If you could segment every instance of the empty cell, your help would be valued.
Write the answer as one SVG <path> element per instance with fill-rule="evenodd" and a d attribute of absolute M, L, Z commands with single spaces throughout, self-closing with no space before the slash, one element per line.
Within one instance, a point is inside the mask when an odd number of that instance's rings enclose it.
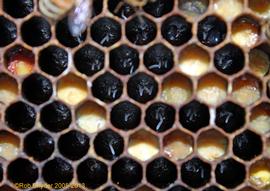
<path fill-rule="evenodd" d="M 190 76 L 199 76 L 207 72 L 209 68 L 210 62 L 210 57 L 208 52 L 202 48 L 194 44 L 188 46 L 180 52 L 178 63 L 177 65 L 180 70 L 181 71 L 186 74 Z"/>
<path fill-rule="evenodd" d="M 237 16 L 241 14 L 244 8 L 244 1 L 242 0 L 214 0 L 214 2 L 213 7 L 215 12 L 219 15 L 225 19 L 229 21 L 236 17 Z"/>
<path fill-rule="evenodd" d="M 8 161 L 14 160 L 19 154 L 20 148 L 20 138 L 13 134 L 8 132 L 9 131 L 0 131 L 0 158 L 2 158 Z"/>
<path fill-rule="evenodd" d="M 106 120 L 106 110 L 101 106 L 96 103 L 91 101 L 88 101 L 84 103 L 77 109 L 76 114 L 76 122 L 79 128 L 80 128 L 89 133 L 94 133 L 100 130 L 105 128 Z"/>
<path fill-rule="evenodd" d="M 255 162 L 250 166 L 249 173 L 249 180 L 250 184 L 260 190 L 269 190 L 270 188 L 270 161 L 267 159 L 262 159 L 260 160 Z"/>
<path fill-rule="evenodd" d="M 7 50 L 4 56 L 4 59 L 5 65 L 7 69 L 11 74 L 19 76 L 23 76 L 31 73 L 34 69 L 35 60 L 34 55 L 32 51 L 27 49 L 20 45 L 17 45 Z"/>
<path fill-rule="evenodd" d="M 180 10 L 184 11 L 187 15 L 195 17 L 199 16 L 203 14 L 207 11 L 209 4 L 209 0 L 179 0 L 179 6 Z"/>
<path fill-rule="evenodd" d="M 260 25 L 257 20 L 256 20 L 250 16 L 245 15 L 236 19 L 232 24 L 232 35 L 231 37 L 233 42 L 238 45 L 242 47 L 246 47 L 248 48 L 252 47 L 257 43 L 260 38 Z"/>
<path fill-rule="evenodd" d="M 57 94 L 58 98 L 68 104 L 72 105 L 76 105 L 78 104 L 87 97 L 88 93 L 88 91 L 87 84 L 85 80 L 79 77 L 74 74 L 70 73 L 59 80 L 57 84 Z"/>
<path fill-rule="evenodd" d="M 253 49 L 249 52 L 249 66 L 252 73 L 259 77 L 263 77 L 267 75 L 269 71 L 270 65 L 270 61 L 269 57 L 270 49 L 268 45 L 264 44 L 260 46 Z"/>
<path fill-rule="evenodd" d="M 197 141 L 197 147 L 199 155 L 203 158 L 209 161 L 213 161 L 218 159 L 222 157 L 226 154 L 228 147 L 228 141 L 226 137 L 222 134 L 219 132 L 215 130 L 208 130 L 210 131 L 202 132 L 199 136 L 199 137 Z"/>
<path fill-rule="evenodd" d="M 180 104 L 182 104 L 188 100 L 191 96 L 193 92 L 192 81 L 188 78 L 178 73 L 174 73 L 172 74 L 166 78 L 164 80 L 162 83 L 162 88 L 161 99 L 167 103 L 179 105 Z"/>
<path fill-rule="evenodd" d="M 251 10 L 256 14 L 264 18 L 268 18 L 270 15 L 270 2 L 267 0 L 248 0 L 248 5 Z"/>
<path fill-rule="evenodd" d="M 200 79 L 198 83 L 197 94 L 198 99 L 210 105 L 217 105 L 221 103 L 226 99 L 227 93 L 228 84 L 227 80 L 222 77 L 221 77 L 214 73 L 210 73 Z"/>
<path fill-rule="evenodd" d="M 241 76 L 235 79 L 234 78 L 233 85 L 232 96 L 234 100 L 241 104 L 245 106 L 249 106 L 249 105 L 253 104 L 261 98 L 262 85 L 260 80 L 253 76 L 249 74 L 245 74 Z"/>
<path fill-rule="evenodd" d="M 173 160 L 180 160 L 184 159 L 190 155 L 193 151 L 193 138 L 189 135 L 180 131 L 176 130 L 165 136 L 163 140 L 163 151 L 165 154 L 167 156 Z"/>
<path fill-rule="evenodd" d="M 269 132 L 270 130 L 270 104 L 266 102 L 263 102 L 252 109 L 250 115 L 250 124 L 249 124 L 252 129 L 261 134 L 264 134 Z"/>
<path fill-rule="evenodd" d="M 140 130 L 136 132 L 129 137 L 128 149 L 128 153 L 132 156 L 142 161 L 145 161 L 150 159 L 154 156 L 159 153 L 159 142 L 157 137 L 149 132 L 144 130 Z"/>
<path fill-rule="evenodd" d="M 18 95 L 18 85 L 17 81 L 8 75 L 4 73 L 1 73 L 0 76 L 0 103 L 5 105 L 10 103 L 16 100 L 16 99 Z"/>

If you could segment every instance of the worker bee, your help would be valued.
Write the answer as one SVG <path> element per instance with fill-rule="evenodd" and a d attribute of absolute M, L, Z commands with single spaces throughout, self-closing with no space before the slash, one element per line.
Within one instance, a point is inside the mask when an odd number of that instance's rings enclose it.
<path fill-rule="evenodd" d="M 55 21 L 59 20 L 60 19 L 65 16 L 69 17 L 68 18 L 68 22 L 70 33 L 74 36 L 78 36 L 85 31 L 86 28 L 90 18 L 91 18 L 92 8 L 92 0 L 40 0 L 39 3 L 39 8 L 43 15 Z"/>

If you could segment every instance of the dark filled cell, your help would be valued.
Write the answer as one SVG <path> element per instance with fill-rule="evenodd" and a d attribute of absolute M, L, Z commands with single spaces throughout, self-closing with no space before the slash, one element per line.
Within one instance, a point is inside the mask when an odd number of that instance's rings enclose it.
<path fill-rule="evenodd" d="M 68 128 L 71 122 L 71 112 L 69 108 L 63 103 L 58 101 L 55 101 L 47 105 L 41 110 L 40 117 L 41 124 L 47 129 L 53 132 L 58 132 Z"/>
<path fill-rule="evenodd" d="M 26 16 L 32 12 L 33 12 L 34 8 L 34 4 L 33 0 L 3 0 L 3 7 L 4 11 L 10 15 L 15 18 L 22 18 Z"/>
<path fill-rule="evenodd" d="M 179 46 L 184 44 L 189 41 L 192 37 L 192 24 L 187 21 L 186 20 L 185 18 L 175 15 L 177 16 L 172 16 L 168 18 L 163 22 L 161 30 L 162 36 L 170 43 L 175 46 Z"/>
<path fill-rule="evenodd" d="M 48 189 L 44 188 L 35 188 L 30 191 L 50 191 Z"/>
<path fill-rule="evenodd" d="M 54 141 L 52 137 L 48 134 L 42 131 L 34 131 L 27 135 L 24 140 L 24 151 L 28 156 L 32 157 L 36 160 L 38 161 L 42 161 L 50 157 L 52 154 L 54 150 Z"/>
<path fill-rule="evenodd" d="M 120 159 L 115 163 L 113 164 L 112 169 L 112 181 L 116 184 L 123 188 L 128 189 L 132 188 L 139 184 L 141 182 L 142 178 L 143 169 L 139 163 L 130 158 L 125 157 Z"/>
<path fill-rule="evenodd" d="M 233 149 L 234 155 L 235 155 L 244 160 L 250 160 L 259 155 L 262 153 L 263 145 L 262 141 L 259 135 L 256 134 L 251 131 L 248 130 L 236 136 L 233 140 Z"/>
<path fill-rule="evenodd" d="M 211 186 L 206 188 L 202 191 L 224 191 L 216 186 Z"/>
<path fill-rule="evenodd" d="M 81 35 L 77 36 L 73 36 L 70 31 L 68 23 L 68 21 L 67 17 L 65 17 L 56 24 L 56 37 L 61 44 L 67 47 L 73 48 L 77 46 L 84 41 L 85 41 L 86 37 L 86 31 L 84 31 Z"/>
<path fill-rule="evenodd" d="M 96 189 L 107 181 L 108 171 L 106 164 L 102 162 L 92 158 L 88 158 L 79 164 L 77 171 L 78 181 L 83 184 L 85 184 L 85 186 L 91 189 Z"/>
<path fill-rule="evenodd" d="M 114 49 L 110 52 L 110 67 L 119 74 L 126 75 L 134 73 L 137 69 L 139 65 L 139 54 L 137 50 L 130 47 L 126 45 L 122 45 Z"/>
<path fill-rule="evenodd" d="M 12 104 L 6 109 L 5 116 L 5 120 L 8 126 L 9 127 L 13 130 L 19 132 L 25 132 L 32 128 L 35 124 L 36 118 L 36 113 L 34 108 L 27 104 L 21 101 L 19 101 Z"/>
<path fill-rule="evenodd" d="M 192 159 L 182 164 L 181 171 L 181 175 L 183 182 L 190 186 L 194 188 L 198 188 L 205 185 L 210 180 L 211 176 L 211 166 L 207 163 L 204 162 L 198 158 L 192 158 Z"/>
<path fill-rule="evenodd" d="M 96 138 L 95 136 L 94 145 L 95 151 L 97 154 L 105 159 L 109 160 L 113 160 L 120 156 L 122 153 L 124 149 L 124 140 L 119 134 L 115 132 L 110 129 L 107 129 L 97 134 Z"/>
<path fill-rule="evenodd" d="M 0 16 L 0 29 L 1 27 L 0 34 L 1 38 L 0 39 L 0 47 L 3 47 L 8 45 L 13 42 L 14 42 L 17 37 L 17 29 L 15 23 L 11 21 L 5 17 L 4 16 Z"/>
<path fill-rule="evenodd" d="M 165 188 L 169 186 L 170 184 L 174 183 L 177 178 L 177 170 L 175 164 L 163 157 L 161 157 L 154 160 L 147 165 L 146 172 L 147 181 L 159 188 Z"/>
<path fill-rule="evenodd" d="M 68 65 L 68 53 L 63 49 L 57 46 L 53 45 L 51 45 L 41 51 L 39 55 L 39 61 L 38 59 L 39 64 L 39 68 L 40 67 L 42 71 L 53 76 L 57 76 L 64 72 L 67 69 Z"/>
<path fill-rule="evenodd" d="M 113 107 L 110 113 L 110 116 L 111 122 L 116 128 L 121 129 L 126 131 L 129 130 L 136 128 L 139 124 L 141 120 L 141 111 L 139 107 L 132 103 L 128 101 L 124 101 L 119 103 Z"/>
<path fill-rule="evenodd" d="M 94 17 L 98 15 L 102 12 L 103 6 L 103 1 L 97 0 L 93 0 L 93 11 L 92 9 L 93 13 L 92 11 L 92 17 Z"/>
<path fill-rule="evenodd" d="M 65 157 L 71 160 L 77 160 L 81 158 L 85 155 L 86 155 L 89 149 L 90 145 L 89 141 L 90 141 L 89 137 L 85 134 L 82 133 L 78 131 L 72 130 L 65 134 L 61 135 L 58 141 L 58 147 L 61 154 Z"/>
<path fill-rule="evenodd" d="M 145 121 L 148 126 L 155 131 L 159 132 L 163 132 L 171 128 L 172 128 L 173 125 L 175 120 L 175 112 L 174 108 L 164 103 L 158 102 L 150 105 L 146 110 L 146 112 Z"/>
<path fill-rule="evenodd" d="M 37 180 L 38 176 L 38 167 L 33 163 L 26 159 L 22 158 L 17 158 L 17 159 L 13 161 L 8 165 L 7 170 L 7 177 L 11 182 L 15 183 L 32 184 Z"/>
<path fill-rule="evenodd" d="M 45 18 L 37 16 L 33 16 L 28 20 L 23 23 L 21 29 L 21 34 L 24 42 L 33 47 L 40 46 L 46 43 L 50 40 L 52 35 L 51 31 L 51 27 L 49 23 Z"/>
<path fill-rule="evenodd" d="M 195 100 L 185 105 L 180 109 L 179 114 L 179 119 L 182 126 L 187 129 L 193 132 L 195 132 L 202 128 L 207 126 L 209 124 L 210 116 L 209 110 L 207 106 Z"/>
<path fill-rule="evenodd" d="M 144 11 L 153 16 L 159 18 L 157 17 L 161 17 L 166 14 L 172 11 L 174 4 L 174 0 L 153 0 L 149 1 L 148 2 L 144 7 L 143 6 Z"/>
<path fill-rule="evenodd" d="M 73 178 L 73 169 L 71 164 L 63 159 L 58 157 L 57 157 L 53 159 L 45 163 L 45 164 L 42 169 L 42 177 L 44 178 L 45 182 L 50 184 L 61 183 L 70 183 Z"/>
<path fill-rule="evenodd" d="M 93 81 L 92 88 L 92 92 L 94 96 L 102 101 L 107 102 L 112 102 L 118 99 L 122 94 L 123 88 L 123 84 L 121 80 L 116 77 L 112 74 L 108 72 L 106 72 L 98 77 Z"/>
<path fill-rule="evenodd" d="M 119 190 L 115 187 L 113 186 L 109 186 L 105 188 L 101 191 L 117 191 Z"/>
<path fill-rule="evenodd" d="M 185 187 L 180 185 L 175 185 L 177 186 L 174 186 L 167 191 L 192 191 L 190 190 Z"/>
<path fill-rule="evenodd" d="M 2 182 L 4 174 L 2 164 L 0 164 L 0 182 Z"/>
<path fill-rule="evenodd" d="M 246 172 L 245 170 L 245 166 L 238 162 L 233 159 L 230 158 L 219 163 L 216 168 L 215 170 L 216 182 L 220 184 L 227 188 L 234 188 L 240 184 L 244 181 Z"/>
<path fill-rule="evenodd" d="M 244 53 L 243 52 L 240 48 L 235 45 L 231 44 L 228 44 L 223 47 L 215 52 L 214 61 L 215 67 L 221 72 L 228 75 L 231 75 L 236 73 L 243 69 L 245 61 Z"/>
<path fill-rule="evenodd" d="M 209 47 L 212 47 L 217 45 L 221 43 L 225 38 L 227 33 L 227 29 L 226 24 L 223 20 L 218 17 L 214 16 L 208 16 L 198 23 L 198 27 L 197 36 L 199 41 L 203 44 Z"/>
<path fill-rule="evenodd" d="M 47 78 L 40 74 L 36 73 L 35 73 L 33 74 L 32 74 L 26 78 L 24 80 L 22 84 L 22 93 L 25 98 L 29 101 L 35 104 L 41 104 L 49 100 L 53 92 L 53 89 L 51 81 Z"/>
<path fill-rule="evenodd" d="M 173 68 L 174 64 L 174 59 L 173 52 L 167 47 L 162 44 L 156 44 L 147 49 L 144 55 L 144 64 L 148 70 L 149 70 L 154 73 L 159 75 L 164 74 L 171 70 Z"/>
<path fill-rule="evenodd" d="M 129 41 L 137 45 L 145 45 L 154 40 L 156 36 L 157 32 L 157 29 L 155 23 L 149 19 L 144 16 L 137 16 L 131 20 L 127 22 L 126 27 L 126 37 L 127 37 Z"/>
<path fill-rule="evenodd" d="M 88 76 L 92 76 L 93 75 L 99 71 L 103 69 L 104 65 L 104 61 L 105 57 L 104 52 L 93 46 L 88 44 L 84 46 L 77 51 L 74 56 L 74 64 L 76 68 L 79 72 L 84 74 Z"/>
<path fill-rule="evenodd" d="M 145 103 L 155 98 L 158 91 L 158 85 L 154 78 L 146 73 L 140 72 L 136 74 L 129 79 L 127 85 L 127 89 L 129 97 L 141 103 Z"/>
<path fill-rule="evenodd" d="M 245 123 L 245 110 L 241 107 L 231 102 L 227 102 L 223 104 L 216 109 L 216 115 L 215 122 L 217 126 L 221 128 L 225 131 L 229 133 L 233 132 L 236 130 L 240 129 Z"/>
<path fill-rule="evenodd" d="M 118 22 L 113 19 L 106 17 L 102 17 L 93 23 L 91 27 L 91 35 L 92 39 L 101 45 L 104 46 L 108 47 L 111 46 L 121 39 L 121 26 Z"/>
<path fill-rule="evenodd" d="M 125 19 L 126 19 L 135 13 L 134 7 L 128 4 L 121 0 L 109 0 L 108 3 L 108 7 L 111 13 L 112 13 L 120 18 Z"/>

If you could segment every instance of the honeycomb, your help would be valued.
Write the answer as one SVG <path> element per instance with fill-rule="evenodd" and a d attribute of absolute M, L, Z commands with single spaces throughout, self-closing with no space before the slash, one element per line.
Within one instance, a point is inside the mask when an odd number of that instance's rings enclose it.
<path fill-rule="evenodd" d="M 19 190 L 40 191 L 55 190 L 74 191 L 97 190 L 110 191 L 123 190 L 150 191 L 154 190 L 185 191 L 193 190 L 206 191 L 219 191 L 232 190 L 241 191 L 270 190 L 270 47 L 269 43 L 270 33 L 270 0 L 161 0 L 149 1 L 144 7 L 135 7 L 126 1 L 116 0 L 94 0 L 92 9 L 93 15 L 83 33 L 75 37 L 69 32 L 67 16 L 56 20 L 45 16 L 39 6 L 39 0 L 0 0 L 0 191 L 14 191 Z M 67 3 L 58 5 L 67 8 Z M 55 4 L 55 0 L 46 1 Z"/>

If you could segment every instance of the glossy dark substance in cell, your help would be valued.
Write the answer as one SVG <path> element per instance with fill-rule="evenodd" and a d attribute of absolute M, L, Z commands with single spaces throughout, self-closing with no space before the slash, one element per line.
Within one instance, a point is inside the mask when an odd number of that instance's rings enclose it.
<path fill-rule="evenodd" d="M 155 0 L 153 1 L 148 1 L 148 3 L 143 7 L 144 11 L 151 15 L 155 17 L 160 17 L 172 11 L 174 4 L 174 0 Z"/>
<path fill-rule="evenodd" d="M 168 191 L 191 191 L 183 186 L 179 185 L 178 185 L 176 186 L 175 186 L 169 189 Z"/>
<path fill-rule="evenodd" d="M 108 5 L 110 12 L 111 12 L 115 15 L 123 19 L 126 19 L 135 13 L 134 7 L 133 7 L 130 5 L 121 0 L 110 0 L 108 1 Z"/>
<path fill-rule="evenodd" d="M 1 38 L 0 39 L 0 47 L 2 47 L 6 46 L 14 41 L 17 37 L 17 29 L 15 23 L 14 23 L 8 19 L 3 16 L 0 16 L 0 29 L 1 27 L 0 34 Z"/>
<path fill-rule="evenodd" d="M 32 12 L 33 12 L 34 8 L 34 4 L 33 0 L 3 0 L 3 7 L 4 11 L 8 13 L 10 15 L 15 18 L 22 18 L 26 16 Z"/>

